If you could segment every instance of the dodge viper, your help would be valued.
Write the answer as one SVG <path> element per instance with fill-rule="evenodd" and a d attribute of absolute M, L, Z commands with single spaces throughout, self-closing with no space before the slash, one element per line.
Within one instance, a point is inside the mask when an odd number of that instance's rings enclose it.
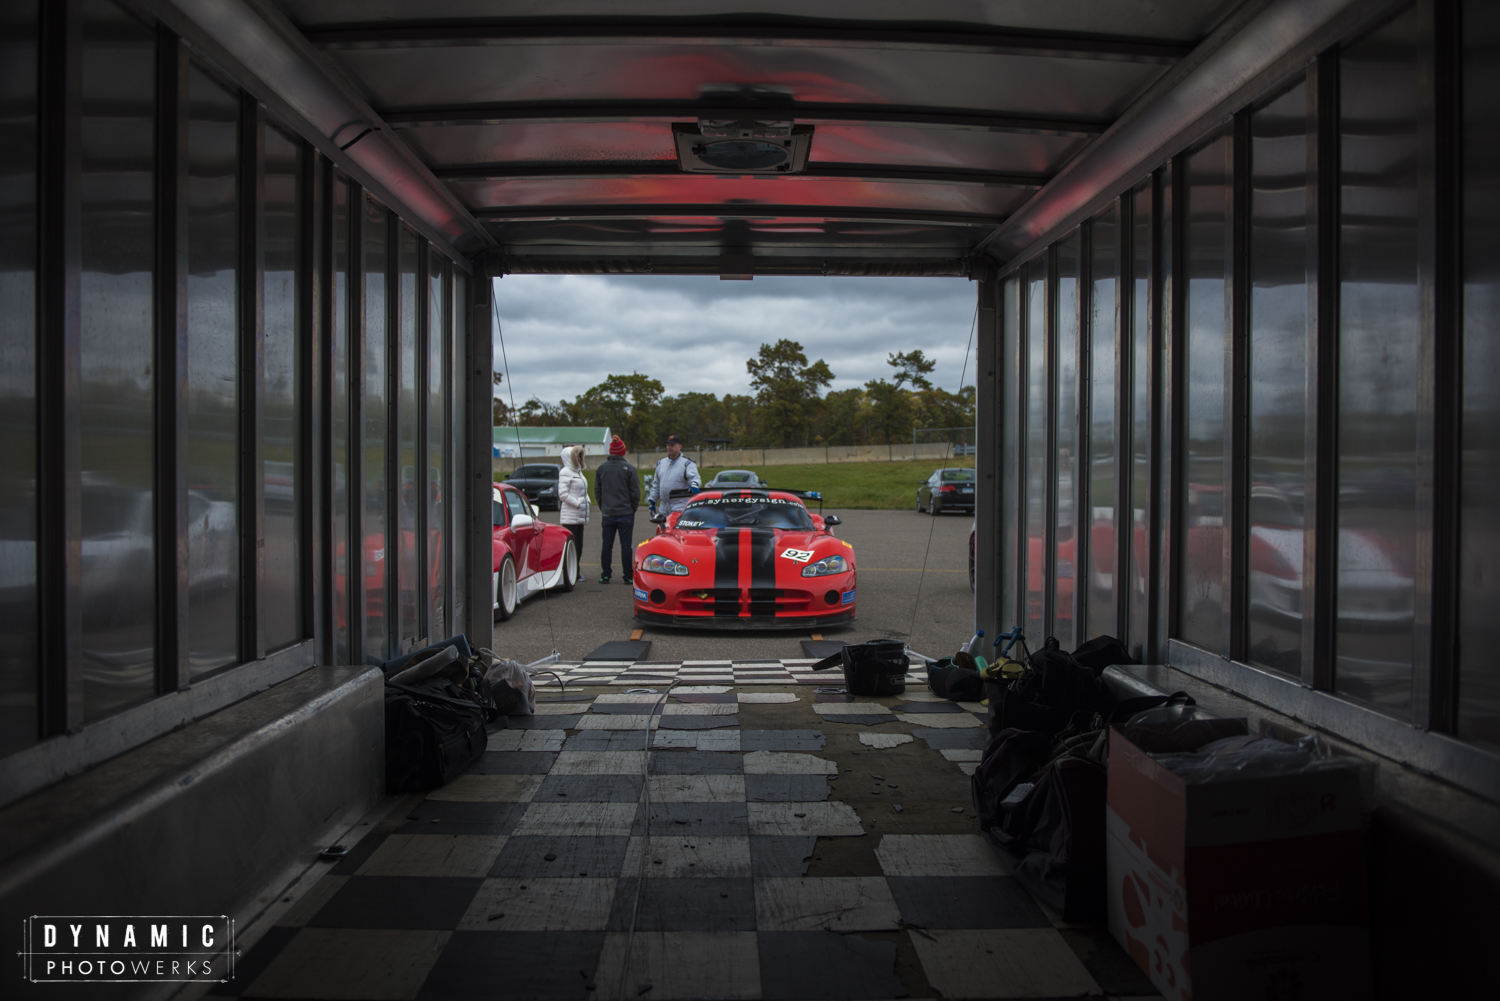
<path fill-rule="evenodd" d="M 495 620 L 509 620 L 523 600 L 543 590 L 572 591 L 578 579 L 578 555 L 575 551 L 572 534 L 567 528 L 543 522 L 537 518 L 523 492 L 505 483 L 496 483 L 493 488 L 492 509 L 492 580 Z"/>
<path fill-rule="evenodd" d="M 810 513 L 798 493 L 765 489 L 699 492 L 684 510 L 657 519 L 662 531 L 636 547 L 633 578 L 635 618 L 643 624 L 707 628 L 834 626 L 855 621 L 856 573 L 854 547 L 832 535 L 830 528 L 841 523 L 838 517 Z"/>

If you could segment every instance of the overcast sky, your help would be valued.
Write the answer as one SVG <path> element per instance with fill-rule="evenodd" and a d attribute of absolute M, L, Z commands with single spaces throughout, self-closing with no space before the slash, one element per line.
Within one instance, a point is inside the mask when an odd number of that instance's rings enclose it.
<path fill-rule="evenodd" d="M 667 393 L 701 392 L 745 394 L 749 391 L 745 362 L 765 343 L 785 337 L 802 343 L 809 360 L 824 359 L 836 376 L 832 389 L 844 389 L 891 374 L 886 354 L 919 348 L 938 361 L 933 383 L 956 392 L 975 309 L 976 285 L 962 278 L 889 278 L 757 277 L 752 281 L 721 281 L 715 276 L 509 276 L 494 283 L 516 403 L 535 396 L 549 402 L 575 397 L 609 375 L 639 372 L 661 380 Z M 504 372 L 500 341 L 496 338 L 495 367 Z M 964 383 L 974 382 L 972 356 Z"/>

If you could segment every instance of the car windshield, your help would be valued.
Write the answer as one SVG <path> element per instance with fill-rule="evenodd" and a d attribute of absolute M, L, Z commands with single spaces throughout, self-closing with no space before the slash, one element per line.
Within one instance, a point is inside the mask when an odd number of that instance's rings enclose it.
<path fill-rule="evenodd" d="M 973 469 L 948 469 L 943 471 L 941 478 L 943 482 L 973 482 L 976 476 Z"/>
<path fill-rule="evenodd" d="M 724 472 L 718 474 L 714 480 L 718 482 L 748 482 L 751 478 L 750 473 L 740 472 Z"/>
<path fill-rule="evenodd" d="M 678 529 L 768 528 L 790 530 L 811 530 L 813 526 L 810 516 L 802 504 L 778 498 L 746 499 L 719 498 L 696 502 L 685 509 L 675 525 Z"/>

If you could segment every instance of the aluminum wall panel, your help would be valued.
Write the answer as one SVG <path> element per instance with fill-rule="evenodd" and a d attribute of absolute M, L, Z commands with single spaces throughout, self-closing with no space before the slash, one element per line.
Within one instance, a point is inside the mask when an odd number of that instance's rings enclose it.
<path fill-rule="evenodd" d="M 1077 543 L 1078 521 L 1078 370 L 1080 290 L 1079 275 L 1080 238 L 1077 231 L 1058 242 L 1056 253 L 1056 288 L 1053 356 L 1055 363 L 1050 382 L 1054 442 L 1051 451 L 1055 468 L 1053 497 L 1052 616 L 1051 634 L 1056 636 L 1063 649 L 1072 650 L 1081 640 L 1075 621 L 1075 594 L 1079 548 Z"/>
<path fill-rule="evenodd" d="M 1117 343 L 1120 320 L 1119 242 L 1120 238 L 1119 211 L 1113 206 L 1090 223 L 1088 359 L 1088 512 L 1087 625 L 1085 638 L 1117 634 L 1119 584 L 1117 530 L 1119 443 L 1117 424 Z"/>
<path fill-rule="evenodd" d="M 364 236 L 359 259 L 363 270 L 362 390 L 359 429 L 361 481 L 353 533 L 358 541 L 359 563 L 350 560 L 352 574 L 357 566 L 362 576 L 362 604 L 363 662 L 379 663 L 395 655 L 390 648 L 390 580 L 396 562 L 389 551 L 389 492 L 388 469 L 390 419 L 389 356 L 389 271 L 391 254 L 388 212 L 368 197 L 361 206 Z"/>
<path fill-rule="evenodd" d="M 399 237 L 399 268 L 397 278 L 399 303 L 395 413 L 396 487 L 396 523 L 393 534 L 396 543 L 399 644 L 403 648 L 425 637 L 421 624 L 418 533 L 421 489 L 418 459 L 419 412 L 418 379 L 418 327 L 420 302 L 418 295 L 418 257 L 425 245 L 410 229 L 402 227 Z"/>

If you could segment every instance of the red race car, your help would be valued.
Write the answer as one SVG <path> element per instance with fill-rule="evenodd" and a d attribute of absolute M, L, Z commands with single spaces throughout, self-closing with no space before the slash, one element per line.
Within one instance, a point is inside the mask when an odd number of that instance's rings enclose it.
<path fill-rule="evenodd" d="M 853 547 L 828 531 L 842 520 L 808 512 L 801 495 L 785 490 L 725 490 L 699 492 L 684 510 L 665 517 L 660 533 L 638 546 L 633 567 L 634 617 L 643 624 L 708 628 L 836 626 L 855 621 L 856 571 Z"/>
<path fill-rule="evenodd" d="M 508 484 L 496 483 L 493 488 L 492 529 L 494 616 L 499 621 L 509 620 L 523 599 L 544 590 L 572 591 L 578 579 L 578 558 L 571 532 L 564 527 L 540 521 L 522 492 Z"/>

